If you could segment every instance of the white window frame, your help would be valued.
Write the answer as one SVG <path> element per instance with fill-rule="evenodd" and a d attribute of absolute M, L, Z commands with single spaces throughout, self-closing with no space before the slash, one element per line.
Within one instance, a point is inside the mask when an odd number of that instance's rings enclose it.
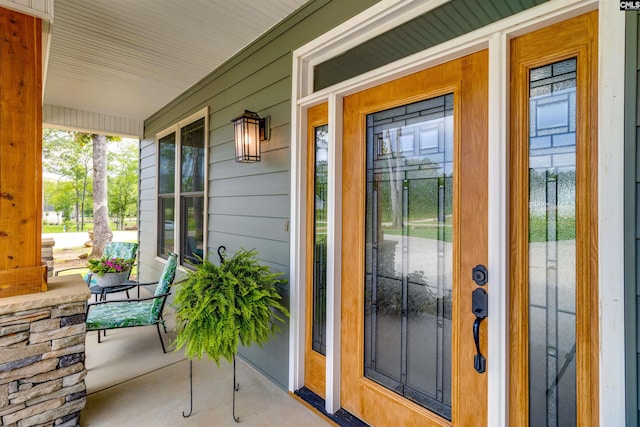
<path fill-rule="evenodd" d="M 209 121 L 208 106 L 182 120 L 156 134 L 156 159 L 160 158 L 160 139 L 170 134 L 175 133 L 174 202 L 174 245 L 173 252 L 178 255 L 178 261 L 182 258 L 180 253 L 181 239 L 181 192 L 181 136 L 180 129 L 200 119 L 204 119 L 204 146 L 205 156 L 204 161 L 205 165 L 204 170 L 204 188 L 203 192 L 204 196 L 203 229 L 204 227 L 203 242 L 204 253 L 207 253 L 208 221 L 208 203 L 209 147 Z M 159 232 L 159 180 L 158 165 L 156 164 L 156 170 L 155 225 L 154 234 Z M 166 260 L 158 254 L 158 240 L 156 234 L 155 245 L 155 249 L 156 259 Z"/>
<path fill-rule="evenodd" d="M 622 120 L 624 109 L 624 40 L 625 14 L 608 0 L 553 0 L 387 65 L 315 92 L 312 87 L 314 66 L 442 4 L 444 0 L 382 0 L 377 4 L 293 52 L 291 139 L 291 199 L 290 298 L 291 304 L 289 390 L 295 391 L 304 385 L 305 305 L 305 256 L 306 144 L 307 108 L 323 102 L 329 103 L 329 164 L 335 166 L 329 172 L 328 196 L 327 347 L 325 409 L 332 414 L 340 408 L 340 353 L 341 197 L 342 97 L 488 47 L 489 51 L 489 270 L 491 274 L 491 300 L 497 303 L 489 305 L 489 353 L 493 362 L 488 374 L 488 426 L 508 426 L 508 270 L 508 242 L 507 167 L 509 76 L 509 42 L 512 38 L 599 8 L 598 91 L 599 139 L 598 168 L 598 267 L 600 328 L 599 377 L 600 425 L 625 425 L 624 325 L 623 184 L 624 125 Z"/>

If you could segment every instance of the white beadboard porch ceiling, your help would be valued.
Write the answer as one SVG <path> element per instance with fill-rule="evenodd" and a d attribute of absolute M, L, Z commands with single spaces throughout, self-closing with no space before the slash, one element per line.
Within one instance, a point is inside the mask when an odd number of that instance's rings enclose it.
<path fill-rule="evenodd" d="M 112 128 L 114 134 L 140 136 L 143 120 L 165 105 L 284 18 L 304 4 L 305 0 L 55 0 L 43 101 L 44 105 L 43 118 L 44 125 L 72 128 L 88 131 L 105 132 Z"/>

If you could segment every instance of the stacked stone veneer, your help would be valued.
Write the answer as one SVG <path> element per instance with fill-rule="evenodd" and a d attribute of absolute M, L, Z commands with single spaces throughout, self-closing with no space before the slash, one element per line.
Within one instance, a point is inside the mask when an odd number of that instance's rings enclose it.
<path fill-rule="evenodd" d="M 85 302 L 88 296 L 87 287 L 78 275 L 78 280 L 52 278 L 47 292 L 0 299 L 0 426 L 51 426 L 62 427 L 79 425 L 79 416 L 86 403 L 85 368 Z"/>
<path fill-rule="evenodd" d="M 47 273 L 48 277 L 53 276 L 54 266 L 53 248 L 55 244 L 54 238 L 43 238 L 41 244 L 41 258 L 43 265 L 47 264 Z"/>

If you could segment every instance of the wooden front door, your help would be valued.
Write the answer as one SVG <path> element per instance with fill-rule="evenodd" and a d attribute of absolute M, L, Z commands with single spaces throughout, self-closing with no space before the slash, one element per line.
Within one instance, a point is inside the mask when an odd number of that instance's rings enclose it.
<path fill-rule="evenodd" d="M 487 264 L 487 103 L 488 84 L 487 51 L 481 51 L 346 97 L 343 106 L 342 322 L 341 335 L 341 404 L 343 408 L 374 426 L 486 425 L 487 399 L 487 372 L 492 364 L 487 349 L 486 324 L 481 306 L 491 284 L 473 281 L 474 267 Z M 477 306 L 471 307 L 473 295 Z M 482 356 L 478 355 L 476 339 Z"/>

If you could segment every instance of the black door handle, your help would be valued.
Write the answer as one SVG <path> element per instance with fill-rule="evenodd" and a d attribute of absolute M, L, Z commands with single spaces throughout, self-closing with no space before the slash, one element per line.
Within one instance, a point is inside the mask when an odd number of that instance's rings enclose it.
<path fill-rule="evenodd" d="M 476 354 L 474 357 L 474 368 L 479 373 L 484 373 L 486 370 L 486 358 L 482 355 L 480 347 L 480 327 L 483 320 L 487 317 L 488 299 L 487 293 L 484 289 L 478 288 L 472 292 L 472 310 L 476 318 L 473 324 L 473 336 L 476 349 Z"/>
<path fill-rule="evenodd" d="M 480 330 L 480 325 L 484 318 L 476 318 L 473 325 L 473 335 L 477 353 L 474 357 L 474 366 L 475 370 L 479 373 L 484 373 L 486 370 L 486 358 L 482 354 L 480 348 L 480 336 L 479 338 Z"/>

